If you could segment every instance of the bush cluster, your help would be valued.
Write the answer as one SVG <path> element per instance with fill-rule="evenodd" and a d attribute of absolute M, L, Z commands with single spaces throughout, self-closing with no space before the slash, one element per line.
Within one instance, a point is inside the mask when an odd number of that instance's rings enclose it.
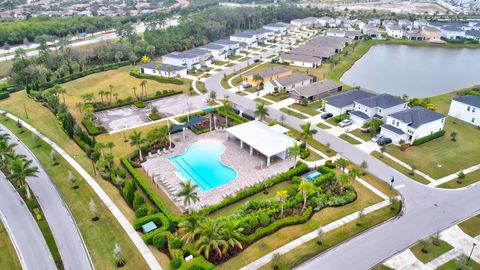
<path fill-rule="evenodd" d="M 146 104 L 142 101 L 136 101 L 132 103 L 134 104 L 132 105 L 134 105 L 138 108 L 145 108 L 146 106 Z"/>
<path fill-rule="evenodd" d="M 0 91 L 0 100 L 8 98 L 10 96 L 9 93 L 10 92 L 6 92 L 2 91 L 1 93 Z"/>
<path fill-rule="evenodd" d="M 173 78 L 169 78 L 160 76 L 153 75 L 140 73 L 140 72 L 131 70 L 130 75 L 136 78 L 143 79 L 147 79 L 156 81 L 162 83 L 167 83 L 172 84 L 183 85 L 184 83 L 182 80 Z"/>
<path fill-rule="evenodd" d="M 90 120 L 85 118 L 82 122 L 82 123 L 86 129 L 89 135 L 95 136 L 104 133 L 106 133 L 106 129 L 102 126 L 99 127 L 96 125 Z"/>
<path fill-rule="evenodd" d="M 161 118 L 161 116 L 157 113 L 150 113 L 149 115 L 149 119 L 153 121 L 160 120 Z"/>
<path fill-rule="evenodd" d="M 413 146 L 417 146 L 427 142 L 443 136 L 445 135 L 445 130 L 441 130 L 441 131 L 436 132 L 418 139 L 414 140 L 412 144 Z"/>

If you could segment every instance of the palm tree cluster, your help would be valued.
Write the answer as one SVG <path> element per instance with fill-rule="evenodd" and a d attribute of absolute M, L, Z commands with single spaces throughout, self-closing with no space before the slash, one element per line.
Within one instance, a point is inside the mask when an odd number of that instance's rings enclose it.
<path fill-rule="evenodd" d="M 0 169 L 14 185 L 19 189 L 25 189 L 27 199 L 31 199 L 30 191 L 26 179 L 28 177 L 36 177 L 38 172 L 38 168 L 32 165 L 32 160 L 27 160 L 24 155 L 19 155 L 15 153 L 14 149 L 17 144 L 13 143 L 10 143 L 10 138 L 9 134 L 0 134 Z"/>
<path fill-rule="evenodd" d="M 163 148 L 167 146 L 169 142 L 169 137 L 168 139 L 169 131 L 166 125 L 161 127 L 157 127 L 149 131 L 145 137 L 143 136 L 141 131 L 135 131 L 131 134 L 129 136 L 130 141 L 130 145 L 136 148 L 138 152 L 140 161 L 143 161 L 143 155 L 142 148 L 146 146 L 146 147 L 154 149 L 159 149 Z"/>

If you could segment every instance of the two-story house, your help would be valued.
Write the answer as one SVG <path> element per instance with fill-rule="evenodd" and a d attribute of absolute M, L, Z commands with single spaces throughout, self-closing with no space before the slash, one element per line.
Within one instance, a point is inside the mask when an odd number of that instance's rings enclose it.
<path fill-rule="evenodd" d="M 443 130 L 446 116 L 422 107 L 414 107 L 399 112 L 388 115 L 384 125 L 381 128 L 381 134 L 386 137 L 390 138 L 395 143 L 402 141 L 406 143 L 411 143 L 416 140 Z"/>
<path fill-rule="evenodd" d="M 250 47 L 258 46 L 257 45 L 257 35 L 252 31 L 243 31 L 245 32 L 241 32 L 231 35 L 229 40 L 239 42 L 245 44 L 245 46 Z"/>
<path fill-rule="evenodd" d="M 213 43 L 209 43 L 199 48 L 206 50 L 210 52 L 213 58 L 213 60 L 225 60 L 227 55 L 227 50 L 228 46 L 221 45 Z"/>
<path fill-rule="evenodd" d="M 326 98 L 325 111 L 331 113 L 335 116 L 341 115 L 353 110 L 354 102 L 355 101 L 373 96 L 373 94 L 363 91 L 354 89 L 335 95 Z"/>
<path fill-rule="evenodd" d="M 227 52 L 227 56 L 228 55 L 236 54 L 240 47 L 240 42 L 238 42 L 226 39 L 220 39 L 222 40 L 218 40 L 211 43 L 213 44 L 217 44 L 226 47 Z"/>
<path fill-rule="evenodd" d="M 186 67 L 188 69 L 192 69 L 193 67 L 197 68 L 201 67 L 198 55 L 185 52 L 173 52 L 162 56 L 162 60 L 163 64 L 167 65 L 176 66 Z"/>
<path fill-rule="evenodd" d="M 408 102 L 404 100 L 400 99 L 389 94 L 380 94 L 380 95 L 368 97 L 363 99 L 356 100 L 354 101 L 353 110 L 349 112 L 351 120 L 355 123 L 361 126 L 366 123 L 371 121 L 373 118 L 377 118 L 385 122 L 387 116 L 394 113 L 404 110 L 408 108 Z"/>
<path fill-rule="evenodd" d="M 465 95 L 453 99 L 451 103 L 448 115 L 459 119 L 477 126 L 480 126 L 480 96 L 472 95 Z"/>
<path fill-rule="evenodd" d="M 387 25 L 386 27 L 386 31 L 388 36 L 394 38 L 402 38 L 404 34 L 404 29 L 401 27 L 397 25 Z"/>
<path fill-rule="evenodd" d="M 273 31 L 277 34 L 279 35 L 283 35 L 287 33 L 289 29 L 289 24 L 283 23 L 284 22 L 280 22 L 276 23 L 271 23 L 263 26 L 263 28 L 269 30 Z"/>
<path fill-rule="evenodd" d="M 201 66 L 208 66 L 212 64 L 213 58 L 213 57 L 210 51 L 205 49 L 199 48 L 194 48 L 183 52 L 185 53 L 195 55 L 198 57 L 198 60 Z"/>

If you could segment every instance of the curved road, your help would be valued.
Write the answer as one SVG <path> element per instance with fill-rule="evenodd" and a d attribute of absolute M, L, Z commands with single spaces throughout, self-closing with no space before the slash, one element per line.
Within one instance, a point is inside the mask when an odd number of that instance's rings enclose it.
<path fill-rule="evenodd" d="M 457 190 L 438 189 L 425 186 L 409 178 L 380 161 L 345 141 L 321 129 L 316 128 L 318 133 L 313 138 L 324 144 L 329 143 L 333 149 L 356 164 L 366 161 L 372 174 L 388 183 L 391 176 L 395 176 L 395 185 L 404 185 L 399 191 L 403 198 L 405 210 L 400 217 L 357 236 L 301 265 L 299 269 L 347 269 L 367 269 L 386 259 L 416 242 L 475 214 L 480 212 L 480 185 L 475 185 L 465 189 Z M 251 113 L 255 108 L 256 102 L 247 98 L 231 92 L 223 88 L 220 82 L 224 76 L 247 66 L 247 62 L 243 62 L 207 78 L 205 85 L 208 90 L 216 92 L 219 98 L 225 95 L 229 95 L 231 101 L 237 105 L 239 109 Z M 269 117 L 278 121 L 283 117 L 284 123 L 298 130 L 300 125 L 306 122 L 302 120 L 288 115 L 269 107 Z M 279 50 L 278 47 L 263 53 L 259 56 L 264 58 Z"/>
<path fill-rule="evenodd" d="M 3 222 L 17 253 L 21 265 L 24 270 L 45 269 L 56 269 L 56 266 L 41 232 L 38 226 L 23 200 L 6 178 L 4 174 L 0 172 L 0 218 Z"/>
<path fill-rule="evenodd" d="M 20 140 L 7 128 L 0 124 L 0 128 L 11 135 L 11 140 L 16 142 L 18 145 L 15 149 L 15 153 L 24 155 L 29 159 L 33 161 L 32 165 L 38 167 L 39 172 L 36 177 L 28 177 L 26 180 L 33 193 L 37 199 L 51 230 L 64 265 L 65 269 L 80 270 L 89 270 L 94 268 L 78 227 L 68 207 L 48 175 L 45 171 L 40 163 L 36 158 Z"/>

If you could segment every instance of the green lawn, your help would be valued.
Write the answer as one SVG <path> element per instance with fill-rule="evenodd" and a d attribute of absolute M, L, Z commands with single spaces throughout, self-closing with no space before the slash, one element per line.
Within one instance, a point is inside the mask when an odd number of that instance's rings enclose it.
<path fill-rule="evenodd" d="M 217 60 L 212 63 L 215 65 L 222 66 L 226 64 L 227 64 L 227 62 L 218 60 Z"/>
<path fill-rule="evenodd" d="M 1 62 L 0 63 L 0 77 L 4 77 L 9 75 L 13 64 L 13 61 L 3 61 Z"/>
<path fill-rule="evenodd" d="M 338 126 L 341 121 L 345 119 L 348 119 L 349 117 L 349 115 L 348 114 L 344 114 L 336 116 L 329 118 L 326 122 L 334 126 Z"/>
<path fill-rule="evenodd" d="M 232 60 L 236 60 L 242 57 L 238 55 L 230 55 L 229 54 L 228 59 Z"/>
<path fill-rule="evenodd" d="M 334 150 L 323 144 L 313 139 L 310 139 L 306 140 L 307 144 L 321 152 L 329 157 L 335 156 L 337 154 Z M 290 127 L 283 125 L 287 128 L 290 129 L 289 134 L 291 137 L 298 139 L 300 138 L 300 132 Z M 326 144 L 328 143 L 326 142 L 325 142 Z"/>
<path fill-rule="evenodd" d="M 451 245 L 444 241 L 438 239 L 438 246 L 433 244 L 432 239 L 427 239 L 422 241 L 421 241 L 412 247 L 410 249 L 415 256 L 420 261 L 425 264 L 440 256 L 454 248 Z M 425 252 L 421 249 L 425 249 Z"/>
<path fill-rule="evenodd" d="M 467 257 L 464 256 L 461 260 L 454 259 L 449 261 L 443 265 L 436 269 L 437 270 L 459 270 L 467 269 L 466 267 L 465 269 L 465 264 L 467 260 Z M 480 264 L 472 259 L 469 262 L 470 269 L 469 267 L 468 269 L 471 270 L 480 270 Z"/>
<path fill-rule="evenodd" d="M 391 167 L 410 178 L 420 183 L 424 184 L 428 184 L 430 183 L 428 180 L 417 174 L 413 175 L 413 176 L 409 174 L 410 170 L 402 166 L 384 155 L 383 158 L 381 153 L 377 151 L 375 151 L 370 154 L 375 157 Z"/>
<path fill-rule="evenodd" d="M 320 114 L 320 113 L 317 109 L 320 105 L 319 106 L 319 102 L 314 102 L 312 103 L 311 103 L 306 106 L 296 103 L 292 104 L 292 108 L 307 114 L 311 116 L 314 116 Z"/>
<path fill-rule="evenodd" d="M 373 137 L 372 133 L 367 133 L 363 132 L 359 129 L 355 129 L 355 130 L 349 132 L 353 135 L 365 141 L 370 141 Z"/>
<path fill-rule="evenodd" d="M 203 93 L 207 93 L 208 92 L 203 82 L 199 81 L 196 81 L 196 85 L 197 89 Z"/>
<path fill-rule="evenodd" d="M 266 105 L 271 105 L 274 103 L 261 98 L 257 98 L 253 100 L 256 101 L 258 103 L 262 103 Z"/>
<path fill-rule="evenodd" d="M 370 270 L 393 270 L 393 269 L 383 264 L 380 264 L 375 266 Z"/>
<path fill-rule="evenodd" d="M 361 142 L 357 140 L 345 133 L 344 133 L 339 136 L 339 138 L 340 138 L 350 143 L 351 144 L 356 145 L 361 144 Z"/>
<path fill-rule="evenodd" d="M 1 116 L 2 123 L 12 130 L 30 149 L 42 164 L 56 186 L 69 207 L 79 227 L 93 261 L 96 269 L 113 269 L 113 248 L 115 243 L 119 243 L 127 262 L 126 269 L 146 269 L 147 265 L 120 225 L 86 182 L 70 166 L 65 160 L 59 157 L 59 165 L 53 167 L 50 156 L 51 148 L 43 141 L 40 142 L 41 147 L 35 147 L 36 143 L 33 140 L 31 133 L 27 131 L 20 133 L 13 120 L 5 121 L 6 117 Z M 91 199 L 95 202 L 101 220 L 94 223 L 91 220 L 91 214 L 88 206 Z M 79 189 L 72 190 L 69 182 L 64 179 L 68 179 L 68 171 L 72 172 L 77 176 Z M 117 192 L 118 196 L 122 196 Z"/>
<path fill-rule="evenodd" d="M 0 269 L 7 269 L 18 270 L 22 269 L 14 247 L 4 226 L 2 222 L 0 220 Z"/>
<path fill-rule="evenodd" d="M 304 115 L 291 110 L 285 107 L 283 108 L 281 108 L 280 111 L 281 111 L 288 114 L 289 115 L 296 117 L 300 119 L 306 119 L 308 118 Z"/>
<path fill-rule="evenodd" d="M 287 98 L 288 98 L 288 93 L 283 93 L 285 94 L 278 94 L 276 95 L 268 94 L 264 96 L 263 97 L 272 101 L 276 103 L 277 102 L 279 102 Z"/>
<path fill-rule="evenodd" d="M 316 126 L 322 129 L 330 129 L 331 127 L 321 122 L 319 122 Z"/>
<path fill-rule="evenodd" d="M 319 154 L 311 150 L 310 149 L 310 153 L 309 156 L 305 159 L 304 160 L 309 162 L 313 162 L 316 161 L 323 159 L 322 158 Z"/>
<path fill-rule="evenodd" d="M 445 183 L 438 186 L 440 188 L 454 189 L 464 187 L 480 181 L 480 170 L 477 170 L 471 173 L 467 174 L 466 174 L 464 179 L 460 179 L 458 178 Z"/>
<path fill-rule="evenodd" d="M 443 177 L 480 163 L 480 144 L 475 138 L 480 138 L 480 129 L 465 122 L 448 117 L 445 124 L 445 128 L 446 132 L 445 136 L 423 144 L 418 146 L 411 147 L 402 152 L 398 147 L 391 145 L 386 148 L 386 152 L 401 160 L 407 164 L 415 164 L 416 168 L 436 179 Z M 458 137 L 457 142 L 453 142 L 450 137 L 452 131 L 458 132 Z"/>
<path fill-rule="evenodd" d="M 458 225 L 464 232 L 472 237 L 476 237 L 476 236 L 480 235 L 480 215 L 477 215 L 473 217 L 458 224 Z"/>
<path fill-rule="evenodd" d="M 59 269 L 63 269 L 63 263 L 54 238 L 50 228 L 46 220 L 44 219 L 43 219 L 39 221 L 35 219 L 48 247 L 54 261 L 56 265 Z"/>
<path fill-rule="evenodd" d="M 239 70 L 228 75 L 224 77 L 221 81 L 221 85 L 226 89 L 227 89 L 231 88 L 229 84 L 228 85 L 228 80 L 233 77 L 239 74 L 244 72 L 249 69 L 261 63 L 262 62 L 257 62 L 259 63 L 254 63 L 254 64 Z M 240 84 L 242 80 L 243 80 L 241 75 L 231 81 L 233 82 L 231 83 L 235 85 L 235 84 L 233 81 L 236 80 L 240 79 Z"/>
<path fill-rule="evenodd" d="M 360 177 L 371 185 L 390 198 L 394 197 L 398 194 L 396 190 L 391 188 L 390 189 L 390 184 L 386 182 L 381 180 L 373 175 L 367 172 L 364 172 L 364 170 L 354 164 L 350 163 L 346 168 L 350 169 L 354 167 L 359 169 L 363 172 L 361 176 Z"/>

